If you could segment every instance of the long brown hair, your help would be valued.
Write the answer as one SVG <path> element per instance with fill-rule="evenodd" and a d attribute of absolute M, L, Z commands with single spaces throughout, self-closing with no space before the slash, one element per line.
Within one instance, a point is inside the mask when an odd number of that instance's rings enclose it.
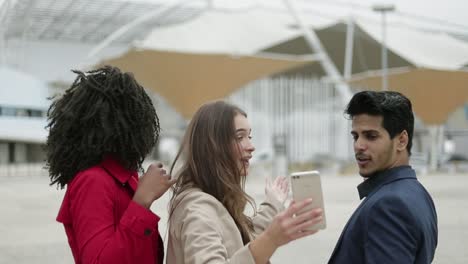
<path fill-rule="evenodd" d="M 254 200 L 244 192 L 246 176 L 240 173 L 234 147 L 239 147 L 235 142 L 235 130 L 234 119 L 236 115 L 240 114 L 247 117 L 246 113 L 238 107 L 222 101 L 215 101 L 203 105 L 194 115 L 185 134 L 183 143 L 171 167 L 171 175 L 178 160 L 182 157 L 180 170 L 176 173 L 177 181 L 173 188 L 173 195 L 171 199 L 169 219 L 177 206 L 176 198 L 187 189 L 194 187 L 198 188 L 214 197 L 223 204 L 234 220 L 242 236 L 245 245 L 250 241 L 250 235 L 253 230 L 252 219 L 244 214 L 245 205 L 249 204 L 255 209 Z"/>

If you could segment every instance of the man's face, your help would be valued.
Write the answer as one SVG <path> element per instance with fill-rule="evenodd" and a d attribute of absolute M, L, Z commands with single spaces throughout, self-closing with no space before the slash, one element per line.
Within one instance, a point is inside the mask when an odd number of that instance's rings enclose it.
<path fill-rule="evenodd" d="M 351 133 L 354 140 L 354 148 L 355 156 L 359 169 L 359 173 L 364 177 L 370 177 L 373 173 L 385 170 L 399 165 L 397 153 L 398 136 L 391 139 L 389 134 L 382 126 L 383 116 L 373 116 L 365 114 L 361 114 L 353 117 L 352 120 L 352 129 Z"/>

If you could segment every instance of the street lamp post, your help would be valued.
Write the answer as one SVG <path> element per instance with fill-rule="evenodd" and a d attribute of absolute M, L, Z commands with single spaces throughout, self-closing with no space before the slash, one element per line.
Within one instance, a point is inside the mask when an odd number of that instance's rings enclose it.
<path fill-rule="evenodd" d="M 378 4 L 380 5 L 375 5 L 371 8 L 375 11 L 381 13 L 382 21 L 382 40 L 381 44 L 382 50 L 381 54 L 382 80 L 382 90 L 388 90 L 388 67 L 387 58 L 386 37 L 386 14 L 387 12 L 391 12 L 395 10 L 395 6 L 393 5 L 387 4 L 389 5 L 382 4 Z"/>

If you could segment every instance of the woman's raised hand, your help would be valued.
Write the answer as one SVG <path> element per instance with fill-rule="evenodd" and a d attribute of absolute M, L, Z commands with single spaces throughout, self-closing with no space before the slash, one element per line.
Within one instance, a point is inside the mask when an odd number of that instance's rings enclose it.
<path fill-rule="evenodd" d="M 137 189 L 133 198 L 133 200 L 144 207 L 149 208 L 153 202 L 164 194 L 177 180 L 171 178 L 170 174 L 169 176 L 161 163 L 152 163 L 148 168 L 148 169 L 144 175 L 140 177 Z"/>
<path fill-rule="evenodd" d="M 265 195 L 270 199 L 274 199 L 278 201 L 283 204 L 286 200 L 288 196 L 289 192 L 289 182 L 287 178 L 285 177 L 280 176 L 278 177 L 277 177 L 272 181 L 270 177 L 267 177 L 266 180 Z"/>
<path fill-rule="evenodd" d="M 286 210 L 274 217 L 272 222 L 263 233 L 250 243 L 249 247 L 256 264 L 267 263 L 277 248 L 294 240 L 316 233 L 318 230 L 306 230 L 310 227 L 321 221 L 323 212 L 321 208 L 312 209 L 302 212 L 302 210 L 312 203 L 312 199 L 308 199 L 300 202 L 292 202 Z"/>
<path fill-rule="evenodd" d="M 316 233 L 319 230 L 306 230 L 310 227 L 321 221 L 323 212 L 321 208 L 317 208 L 302 212 L 301 211 L 312 203 L 312 199 L 308 199 L 298 202 L 293 201 L 287 209 L 276 216 L 265 232 L 268 237 L 272 240 L 274 244 L 278 247 L 300 238 Z"/>

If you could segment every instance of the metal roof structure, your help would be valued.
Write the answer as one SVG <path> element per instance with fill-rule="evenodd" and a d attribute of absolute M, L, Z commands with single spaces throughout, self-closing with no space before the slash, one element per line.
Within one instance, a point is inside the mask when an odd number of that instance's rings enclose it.
<path fill-rule="evenodd" d="M 0 1 L 0 23 L 4 29 L 3 36 L 5 40 L 14 39 L 45 41 L 66 41 L 86 43 L 98 43 L 116 30 L 151 11 L 162 7 L 162 5 L 153 3 L 116 0 L 103 0 L 99 1 L 91 0 L 19 0 L 15 1 L 9 0 L 4 0 L 3 5 Z M 196 16 L 203 10 L 185 6 L 180 8 L 176 8 L 159 16 L 148 20 L 125 34 L 114 41 L 115 44 L 130 44 L 134 41 L 142 38 L 157 26 L 165 26 L 183 22 Z"/>

